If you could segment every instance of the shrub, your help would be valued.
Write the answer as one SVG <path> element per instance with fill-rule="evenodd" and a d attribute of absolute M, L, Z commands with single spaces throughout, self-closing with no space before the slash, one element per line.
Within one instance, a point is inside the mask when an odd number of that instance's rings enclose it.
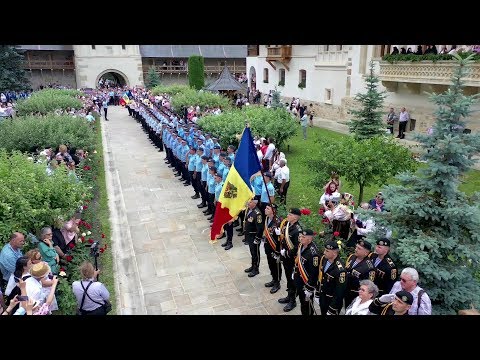
<path fill-rule="evenodd" d="M 245 126 L 245 122 L 248 121 L 253 135 L 257 135 L 263 137 L 271 137 L 275 139 L 275 145 L 279 148 L 291 137 L 296 133 L 296 124 L 292 115 L 284 109 L 271 109 L 263 107 L 252 107 L 248 106 L 240 110 L 236 109 L 231 111 L 225 112 L 219 115 L 212 115 L 206 116 L 199 120 L 199 124 L 205 131 L 210 132 L 219 137 L 222 146 L 225 147 L 231 144 L 238 144 L 239 139 L 237 135 L 241 134 Z"/>
<path fill-rule="evenodd" d="M 49 115 L 41 118 L 32 116 L 26 117 L 20 117 L 13 120 L 4 121 L 0 123 L 0 147 L 10 151 L 17 150 L 25 152 L 29 151 L 33 152 L 35 149 L 50 146 L 54 148 L 61 144 L 65 144 L 77 148 L 83 148 L 89 150 L 94 142 L 94 132 L 90 124 L 83 118 L 73 118 L 70 116 L 59 116 Z"/>
<path fill-rule="evenodd" d="M 188 67 L 189 85 L 193 88 L 199 90 L 204 87 L 204 59 L 202 56 L 194 55 L 189 57 L 188 63 Z"/>
<path fill-rule="evenodd" d="M 45 163 L 36 163 L 19 152 L 14 152 L 11 156 L 4 150 L 0 150 L 0 242 L 3 244 L 9 241 L 9 237 L 14 231 L 35 233 L 44 226 L 54 224 L 58 218 L 65 218 L 72 215 L 82 202 L 83 196 L 87 196 L 88 190 L 84 184 L 74 181 L 68 176 L 66 168 L 58 168 L 51 176 L 47 175 Z"/>
<path fill-rule="evenodd" d="M 193 105 L 199 105 L 202 111 L 204 110 L 207 105 L 209 108 L 216 107 L 220 107 L 224 110 L 232 107 L 231 100 L 221 94 L 217 94 L 205 91 L 197 91 L 193 89 L 189 89 L 178 93 L 172 99 L 172 105 L 174 109 L 178 112 L 187 107 Z"/>
<path fill-rule="evenodd" d="M 152 93 L 154 96 L 166 93 L 167 94 L 174 96 L 180 93 L 187 92 L 191 89 L 188 85 L 173 84 L 173 85 L 166 86 L 168 85 L 160 85 L 156 86 L 151 89 Z"/>
<path fill-rule="evenodd" d="M 17 111 L 18 115 L 38 114 L 45 115 L 58 109 L 64 110 L 68 108 L 73 108 L 78 109 L 82 107 L 82 102 L 74 96 L 84 95 L 79 91 L 75 90 L 51 89 L 44 90 L 33 93 L 31 97 L 23 100 L 19 100 L 17 104 Z"/>

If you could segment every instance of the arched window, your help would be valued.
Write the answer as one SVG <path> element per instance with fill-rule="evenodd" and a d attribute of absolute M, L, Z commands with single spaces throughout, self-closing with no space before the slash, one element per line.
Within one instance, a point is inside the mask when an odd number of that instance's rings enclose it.
<path fill-rule="evenodd" d="M 280 86 L 284 86 L 285 84 L 285 69 L 279 69 L 279 81 L 278 85 Z"/>
<path fill-rule="evenodd" d="M 299 71 L 299 82 L 298 87 L 303 88 L 307 87 L 306 86 L 306 70 L 302 69 L 300 70 Z"/>
<path fill-rule="evenodd" d="M 269 78 L 269 75 L 268 68 L 264 68 L 263 75 L 264 80 L 263 81 L 264 83 L 268 83 L 269 81 L 268 76 Z"/>

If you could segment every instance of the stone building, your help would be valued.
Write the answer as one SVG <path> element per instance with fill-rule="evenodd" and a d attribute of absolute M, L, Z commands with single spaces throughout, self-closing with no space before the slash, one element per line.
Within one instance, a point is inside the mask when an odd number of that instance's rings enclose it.
<path fill-rule="evenodd" d="M 363 78 L 368 71 L 370 59 L 374 61 L 375 71 L 379 76 L 381 81 L 380 89 L 388 91 L 385 103 L 385 113 L 391 106 L 398 113 L 404 105 L 413 120 L 407 125 L 407 129 L 423 132 L 432 124 L 434 105 L 429 102 L 427 92 L 441 92 L 447 89 L 455 65 L 455 61 L 445 61 L 399 62 L 392 64 L 382 60 L 383 54 L 389 54 L 392 46 L 376 45 L 248 45 L 247 68 L 250 87 L 259 89 L 263 93 L 275 88 L 281 91 L 283 100 L 290 102 L 293 97 L 299 97 L 302 105 L 314 104 L 316 116 L 325 119 L 346 123 L 350 118 L 348 111 L 355 105 L 353 99 L 356 93 L 365 91 Z M 480 64 L 475 63 L 467 80 L 465 93 L 469 94 L 478 93 L 480 89 Z M 480 130 L 480 105 L 476 105 L 472 110 L 476 110 L 468 120 L 468 127 L 475 130 Z M 400 48 L 404 46 L 416 49 L 417 45 L 396 45 Z"/>
<path fill-rule="evenodd" d="M 25 67 L 33 89 L 37 89 L 41 85 L 46 86 L 50 83 L 56 83 L 77 88 L 94 88 L 102 77 L 110 79 L 120 84 L 132 86 L 144 84 L 144 77 L 152 66 L 160 76 L 162 83 L 188 83 L 188 58 L 192 55 L 199 55 L 204 56 L 206 84 L 214 80 L 221 72 L 226 62 L 230 71 L 235 74 L 245 73 L 247 49 L 247 45 L 19 45 L 20 49 L 25 50 Z"/>

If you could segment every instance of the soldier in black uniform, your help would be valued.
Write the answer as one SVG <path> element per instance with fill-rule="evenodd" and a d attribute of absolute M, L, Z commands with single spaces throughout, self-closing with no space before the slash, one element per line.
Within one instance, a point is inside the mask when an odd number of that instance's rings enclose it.
<path fill-rule="evenodd" d="M 375 268 L 369 257 L 371 254 L 371 245 L 368 241 L 360 240 L 355 247 L 355 253 L 349 256 L 346 262 L 347 280 L 347 290 L 345 296 L 345 307 L 348 307 L 351 303 L 358 295 L 358 291 L 360 287 L 359 281 L 368 279 L 374 282 L 375 280 Z"/>
<path fill-rule="evenodd" d="M 374 314 L 381 315 L 409 315 L 408 312 L 411 307 L 413 303 L 413 295 L 406 291 L 402 290 L 392 294 L 385 294 L 377 298 L 371 303 L 369 307 L 369 311 Z"/>
<path fill-rule="evenodd" d="M 390 240 L 386 238 L 382 238 L 378 240 L 377 239 L 375 252 L 370 258 L 376 269 L 375 282 L 379 289 L 379 294 L 381 295 L 389 293 L 397 279 L 398 272 L 397 271 L 397 267 L 389 255 L 390 245 Z"/>
<path fill-rule="evenodd" d="M 315 301 L 319 304 L 322 315 L 339 315 L 340 312 L 343 306 L 343 301 L 346 291 L 347 279 L 345 267 L 339 256 L 339 247 L 337 243 L 331 240 L 325 243 L 325 249 L 319 263 L 318 290 L 315 295 Z"/>
<path fill-rule="evenodd" d="M 262 214 L 260 210 L 257 206 L 259 200 L 253 199 L 248 202 L 248 209 L 246 210 L 245 223 L 245 241 L 249 246 L 252 259 L 252 266 L 244 270 L 248 275 L 248 277 L 253 277 L 259 274 L 260 254 L 260 245 L 263 233 L 263 219 Z"/>
<path fill-rule="evenodd" d="M 278 302 L 282 304 L 288 304 L 282 309 L 286 312 L 291 311 L 296 305 L 296 288 L 292 278 L 294 267 L 294 259 L 297 254 L 299 241 L 298 236 L 303 231 L 298 221 L 302 215 L 298 208 L 292 208 L 288 214 L 286 219 L 283 220 L 279 228 L 278 228 L 273 231 L 280 236 L 280 246 L 281 258 L 285 272 L 287 283 L 287 297 L 279 299 Z"/>
<path fill-rule="evenodd" d="M 277 204 L 268 204 L 265 209 L 266 219 L 265 217 L 264 232 L 264 240 L 265 238 L 264 248 L 268 264 L 272 277 L 272 281 L 265 283 L 265 287 L 271 287 L 270 293 L 276 293 L 281 287 L 280 283 L 282 274 L 281 260 L 280 255 L 280 243 L 278 235 L 275 233 L 274 228 L 278 227 L 280 223 L 280 219 L 276 216 Z"/>
<path fill-rule="evenodd" d="M 298 251 L 295 260 L 294 277 L 294 281 L 301 304 L 301 315 L 314 315 L 314 309 L 312 299 L 317 286 L 319 269 L 319 252 L 315 243 L 313 243 L 314 232 L 308 228 L 299 235 L 299 239 L 300 243 L 298 247 Z"/>

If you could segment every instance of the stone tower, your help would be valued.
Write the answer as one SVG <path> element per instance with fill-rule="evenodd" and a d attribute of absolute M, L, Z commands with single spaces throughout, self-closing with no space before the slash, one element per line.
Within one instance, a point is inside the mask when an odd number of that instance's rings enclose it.
<path fill-rule="evenodd" d="M 77 88 L 95 88 L 103 75 L 110 73 L 128 86 L 143 85 L 143 80 L 142 63 L 139 45 L 74 45 L 75 65 Z"/>

